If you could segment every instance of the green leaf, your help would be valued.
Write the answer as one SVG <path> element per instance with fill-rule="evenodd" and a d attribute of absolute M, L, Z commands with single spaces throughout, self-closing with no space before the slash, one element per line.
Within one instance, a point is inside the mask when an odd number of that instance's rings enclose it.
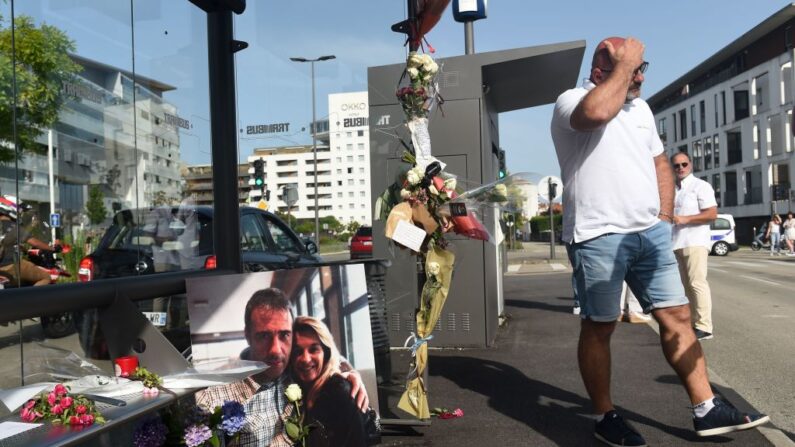
<path fill-rule="evenodd" d="M 296 441 L 301 439 L 302 430 L 295 423 L 291 421 L 287 421 L 285 424 L 285 430 L 287 434 L 292 440 Z"/>
<path fill-rule="evenodd" d="M 210 444 L 214 447 L 220 447 L 220 440 L 217 434 L 213 434 L 211 438 L 209 440 Z"/>

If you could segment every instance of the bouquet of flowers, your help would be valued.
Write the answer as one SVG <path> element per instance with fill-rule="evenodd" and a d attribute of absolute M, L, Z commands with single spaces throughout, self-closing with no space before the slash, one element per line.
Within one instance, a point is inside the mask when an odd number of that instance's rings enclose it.
<path fill-rule="evenodd" d="M 401 87 L 397 90 L 396 94 L 401 104 L 408 121 L 418 118 L 427 118 L 429 112 L 435 99 L 438 90 L 435 81 L 436 75 L 440 68 L 430 55 L 411 52 L 407 59 L 407 67 L 404 74 L 404 78 L 408 76 L 408 84 Z"/>
<path fill-rule="evenodd" d="M 153 373 L 142 367 L 137 367 L 134 372 L 133 378 L 142 382 L 144 387 L 143 394 L 155 396 L 159 394 L 159 388 L 162 384 L 163 381 L 161 377 L 155 373 Z"/>
<path fill-rule="evenodd" d="M 20 416 L 24 422 L 35 422 L 39 420 L 48 420 L 55 424 L 78 426 L 89 426 L 95 423 L 105 423 L 105 418 L 96 410 L 94 402 L 82 395 L 71 395 L 63 384 L 57 384 L 52 391 L 43 393 L 25 403 L 20 411 Z"/>
<path fill-rule="evenodd" d="M 243 405 L 238 401 L 225 401 L 222 406 L 215 407 L 214 411 L 208 415 L 201 412 L 196 412 L 196 420 L 186 428 L 183 433 L 183 438 L 184 442 L 188 447 L 211 446 L 215 447 L 219 446 L 222 436 L 227 441 L 234 441 L 245 424 L 245 410 Z"/>

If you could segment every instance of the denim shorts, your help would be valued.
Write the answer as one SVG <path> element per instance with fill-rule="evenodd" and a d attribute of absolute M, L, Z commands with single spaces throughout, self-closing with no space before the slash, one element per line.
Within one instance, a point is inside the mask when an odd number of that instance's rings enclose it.
<path fill-rule="evenodd" d="M 579 299 L 581 318 L 603 322 L 616 321 L 621 313 L 620 302 L 622 283 L 626 282 L 642 306 L 645 313 L 649 313 L 654 309 L 685 305 L 689 302 L 684 291 L 676 259 L 673 252 L 671 239 L 672 224 L 662 221 L 644 231 L 628 234 L 609 233 L 583 242 L 567 244 L 568 255 L 573 269 L 573 283 L 575 287 L 575 296 Z"/>

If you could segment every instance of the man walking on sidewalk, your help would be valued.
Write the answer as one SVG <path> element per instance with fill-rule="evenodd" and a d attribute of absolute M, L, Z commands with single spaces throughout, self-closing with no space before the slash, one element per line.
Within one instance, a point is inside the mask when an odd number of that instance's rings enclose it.
<path fill-rule="evenodd" d="M 562 173 L 564 214 L 563 236 L 573 268 L 582 317 L 578 351 L 580 372 L 597 416 L 594 436 L 610 445 L 644 446 L 646 440 L 615 411 L 610 394 L 610 341 L 619 313 L 620 294 L 625 280 L 647 312 L 651 312 L 659 324 L 663 353 L 683 383 L 694 407 L 694 424 L 697 435 L 707 436 L 750 428 L 769 421 L 767 416 L 743 414 L 714 397 L 708 381 L 704 356 L 691 326 L 690 312 L 671 245 L 674 193 L 673 173 L 656 130 L 653 115 L 645 101 L 638 98 L 648 63 L 643 60 L 644 45 L 636 39 L 611 37 L 601 42 L 594 53 L 590 74 L 582 87 L 566 91 L 557 100 L 551 125 L 551 132 Z"/>
<path fill-rule="evenodd" d="M 676 177 L 676 188 L 674 212 L 673 246 L 681 277 L 690 305 L 696 336 L 700 341 L 713 338 L 711 291 L 707 279 L 707 266 L 709 253 L 711 249 L 710 223 L 717 217 L 717 205 L 713 188 L 709 183 L 692 175 L 692 165 L 688 154 L 681 152 L 671 157 Z"/>

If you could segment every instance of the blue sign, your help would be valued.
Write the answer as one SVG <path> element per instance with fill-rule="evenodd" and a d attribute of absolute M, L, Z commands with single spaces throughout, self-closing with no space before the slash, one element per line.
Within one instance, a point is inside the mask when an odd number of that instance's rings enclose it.
<path fill-rule="evenodd" d="M 59 213 L 53 213 L 51 214 L 50 215 L 50 223 L 51 227 L 56 228 L 60 228 L 61 224 L 61 217 Z"/>
<path fill-rule="evenodd" d="M 468 22 L 487 18 L 487 0 L 453 0 L 453 12 L 454 20 L 458 22 Z"/>

